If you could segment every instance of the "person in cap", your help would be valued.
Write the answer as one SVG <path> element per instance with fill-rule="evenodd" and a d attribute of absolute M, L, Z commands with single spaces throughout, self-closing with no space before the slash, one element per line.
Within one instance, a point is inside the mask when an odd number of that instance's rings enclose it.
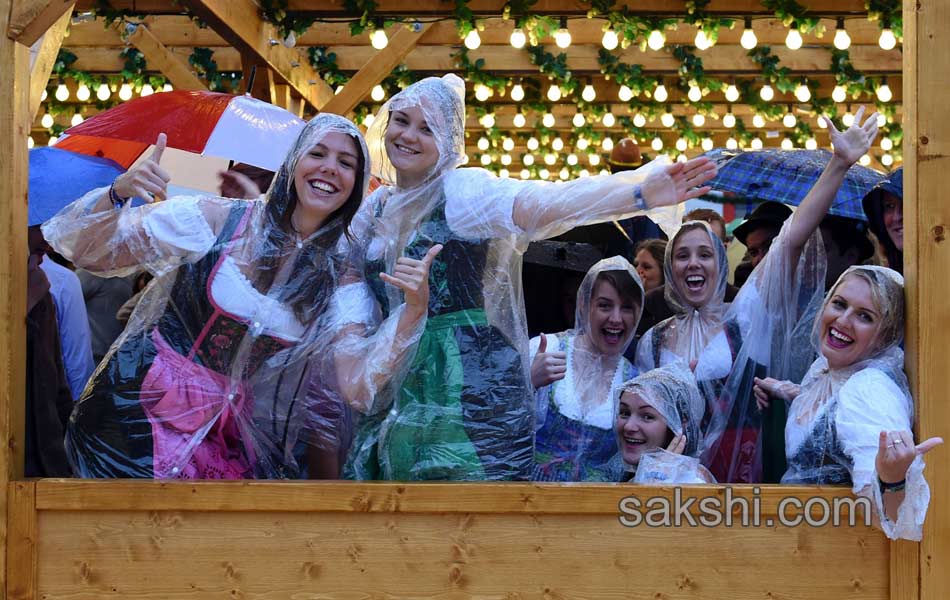
<path fill-rule="evenodd" d="M 834 215 L 828 215 L 822 221 L 820 229 L 824 245 L 827 264 L 825 283 L 825 289 L 830 290 L 832 286 L 849 267 L 862 264 L 872 258 L 874 254 L 874 247 L 868 235 L 868 227 L 865 222 L 855 219 Z"/>
<path fill-rule="evenodd" d="M 903 271 L 903 171 L 902 167 L 890 173 L 887 179 L 881 182 L 864 197 L 862 204 L 870 229 L 875 235 L 882 246 L 889 267 L 900 273 Z"/>

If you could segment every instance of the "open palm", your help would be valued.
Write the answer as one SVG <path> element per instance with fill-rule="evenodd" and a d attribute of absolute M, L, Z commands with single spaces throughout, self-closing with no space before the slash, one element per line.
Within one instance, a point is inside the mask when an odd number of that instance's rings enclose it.
<path fill-rule="evenodd" d="M 867 117 L 862 123 L 866 107 L 862 106 L 858 109 L 852 126 L 842 133 L 837 129 L 830 119 L 823 117 L 828 125 L 835 157 L 850 164 L 855 163 L 868 152 L 878 132 L 878 127 L 877 123 L 878 113 L 876 112 Z"/>

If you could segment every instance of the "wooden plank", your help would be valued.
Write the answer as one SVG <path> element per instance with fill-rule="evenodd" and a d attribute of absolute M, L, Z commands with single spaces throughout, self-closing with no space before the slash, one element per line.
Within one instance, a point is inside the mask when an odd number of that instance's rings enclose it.
<path fill-rule="evenodd" d="M 63 13 L 59 19 L 51 26 L 37 43 L 39 47 L 32 61 L 30 77 L 30 101 L 28 111 L 31 119 L 35 117 L 41 103 L 42 93 L 48 84 L 50 76 L 71 19 L 71 10 Z"/>
<path fill-rule="evenodd" d="M 364 63 L 353 77 L 344 86 L 342 90 L 337 94 L 324 106 L 323 111 L 343 115 L 349 114 L 370 92 L 373 87 L 379 83 L 397 67 L 421 39 L 425 37 L 429 24 L 422 24 L 417 32 L 402 26 L 391 38 L 385 50 L 376 52 Z"/>
<path fill-rule="evenodd" d="M 7 489 L 8 514 L 7 519 L 8 537 L 7 541 L 8 555 L 6 598 L 10 600 L 31 600 L 38 597 L 36 576 L 37 558 L 37 515 L 35 507 L 35 482 L 18 481 L 9 483 Z"/>
<path fill-rule="evenodd" d="M 306 58 L 297 50 L 284 47 L 278 40 L 276 29 L 261 18 L 256 4 L 251 0 L 182 0 L 184 5 L 204 20 L 239 51 L 254 53 L 270 66 L 275 73 L 319 111 L 333 96 L 332 89 L 309 64 Z"/>
<path fill-rule="evenodd" d="M 6 30 L 8 37 L 29 47 L 34 43 L 55 23 L 61 18 L 64 13 L 71 13 L 76 0 L 21 0 L 13 4 L 12 13 Z"/>
<path fill-rule="evenodd" d="M 168 49 L 150 30 L 146 24 L 132 25 L 126 25 L 122 23 L 117 23 L 116 28 L 121 35 L 125 35 L 128 42 L 135 46 L 144 56 L 150 69 L 156 69 L 168 78 L 176 90 L 207 91 L 207 87 L 200 77 L 195 74 L 187 63 L 172 53 Z"/>

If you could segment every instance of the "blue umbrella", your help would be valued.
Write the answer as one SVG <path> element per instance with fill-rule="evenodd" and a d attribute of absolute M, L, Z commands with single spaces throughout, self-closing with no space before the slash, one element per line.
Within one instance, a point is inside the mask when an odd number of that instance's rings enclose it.
<path fill-rule="evenodd" d="M 832 156 L 828 150 L 788 150 L 772 149 L 749 151 L 715 149 L 704 154 L 718 164 L 718 175 L 706 184 L 716 190 L 733 192 L 742 197 L 759 201 L 770 200 L 798 206 L 815 183 Z M 837 215 L 866 221 L 862 206 L 862 198 L 877 184 L 887 176 L 860 165 L 852 165 L 828 212 Z"/>
<path fill-rule="evenodd" d="M 112 160 L 98 157 L 85 155 L 50 147 L 33 148 L 29 153 L 28 216 L 28 226 L 43 224 L 67 205 L 93 189 L 110 185 L 118 175 L 123 174 L 126 170 Z"/>

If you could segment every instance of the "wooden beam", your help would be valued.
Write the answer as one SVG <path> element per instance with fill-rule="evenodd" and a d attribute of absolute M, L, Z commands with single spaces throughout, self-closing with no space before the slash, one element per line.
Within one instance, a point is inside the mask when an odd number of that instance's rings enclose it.
<path fill-rule="evenodd" d="M 9 577 L 6 587 L 6 599 L 11 600 L 32 600 L 39 597 L 37 590 L 37 560 L 38 522 L 35 504 L 36 481 L 19 481 L 9 483 L 7 487 L 8 515 L 7 519 L 9 560 L 7 572 Z"/>
<path fill-rule="evenodd" d="M 196 91 L 208 89 L 204 82 L 194 73 L 188 64 L 172 53 L 168 49 L 150 30 L 148 26 L 144 23 L 136 25 L 120 23 L 116 23 L 115 28 L 126 40 L 137 48 L 144 56 L 150 68 L 156 69 L 166 76 L 175 89 Z"/>
<path fill-rule="evenodd" d="M 331 88 L 309 64 L 304 56 L 297 50 L 285 47 L 278 41 L 279 37 L 275 28 L 262 20 L 257 5 L 251 0 L 182 0 L 183 4 L 199 17 L 204 20 L 223 37 L 242 52 L 251 52 L 258 56 L 285 82 L 317 109 L 321 109 L 334 96 Z"/>
<path fill-rule="evenodd" d="M 71 13 L 76 0 L 23 0 L 13 3 L 12 13 L 6 31 L 9 38 L 27 46 L 31 46 L 65 13 Z"/>
<path fill-rule="evenodd" d="M 418 32 L 402 26 L 391 38 L 386 48 L 373 54 L 361 67 L 357 72 L 345 85 L 340 93 L 334 96 L 324 107 L 324 111 L 342 115 L 347 115 L 366 97 L 374 86 L 379 83 L 399 65 L 425 35 L 431 24 L 422 24 Z"/>
<path fill-rule="evenodd" d="M 30 119 L 34 119 L 41 104 L 42 93 L 48 84 L 50 76 L 71 19 L 71 11 L 66 11 L 61 16 L 34 45 L 37 51 L 33 57 L 30 76 L 30 101 L 28 110 Z"/>

